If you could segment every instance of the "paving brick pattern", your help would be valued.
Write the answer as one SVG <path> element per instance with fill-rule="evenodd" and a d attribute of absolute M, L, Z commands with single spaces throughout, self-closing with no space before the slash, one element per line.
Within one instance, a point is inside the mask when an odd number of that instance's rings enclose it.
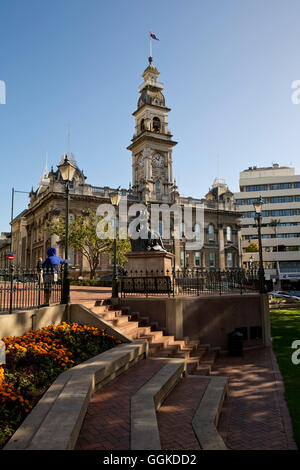
<path fill-rule="evenodd" d="M 294 442 L 290 416 L 283 395 L 283 383 L 274 354 L 271 348 L 262 348 L 245 352 L 243 358 L 224 356 L 220 356 L 215 363 L 212 374 L 229 377 L 229 392 L 224 404 L 220 418 L 218 429 L 228 448 L 236 450 L 281 450 L 297 448 Z"/>
<path fill-rule="evenodd" d="M 203 380 L 187 376 L 178 383 L 174 390 L 173 390 L 157 413 L 157 418 L 161 441 L 162 450 L 200 450 L 199 444 L 192 427 L 192 419 L 199 405 L 210 379 Z"/>
<path fill-rule="evenodd" d="M 77 450 L 126 450 L 130 449 L 130 409 L 131 397 L 156 373 L 165 365 L 167 361 L 146 359 L 147 360 L 141 360 L 138 364 L 119 376 L 99 390 L 91 399 L 75 448 Z"/>

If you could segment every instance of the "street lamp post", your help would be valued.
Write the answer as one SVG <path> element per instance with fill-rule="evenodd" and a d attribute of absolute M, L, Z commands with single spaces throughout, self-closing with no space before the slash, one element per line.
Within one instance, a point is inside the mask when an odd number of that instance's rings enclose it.
<path fill-rule="evenodd" d="M 117 223 L 116 225 L 117 219 L 116 214 L 115 212 L 114 231 L 114 256 L 113 254 L 114 260 L 113 269 L 112 290 L 112 299 L 117 299 L 118 297 L 118 284 L 117 263 Z M 115 193 L 110 194 L 110 197 L 111 203 L 114 207 L 116 209 L 119 205 L 121 197 L 119 190 Z"/>
<path fill-rule="evenodd" d="M 69 190 L 69 186 L 73 179 L 75 174 L 76 168 L 69 159 L 67 153 L 64 158 L 64 162 L 60 165 L 58 165 L 61 175 L 62 179 L 65 184 L 65 197 L 66 201 L 65 212 L 65 257 L 66 261 L 64 265 L 63 281 L 62 288 L 62 293 L 61 304 L 66 304 L 70 303 L 70 281 L 69 277 L 68 254 L 68 247 L 69 225 L 69 203 L 70 199 Z"/>
<path fill-rule="evenodd" d="M 263 263 L 262 245 L 261 232 L 261 218 L 263 202 L 261 195 L 258 201 L 259 202 L 253 203 L 256 215 L 256 218 L 258 226 L 258 230 L 259 252 L 259 283 L 260 293 L 264 293 L 266 292 L 265 285 L 265 277 Z"/>

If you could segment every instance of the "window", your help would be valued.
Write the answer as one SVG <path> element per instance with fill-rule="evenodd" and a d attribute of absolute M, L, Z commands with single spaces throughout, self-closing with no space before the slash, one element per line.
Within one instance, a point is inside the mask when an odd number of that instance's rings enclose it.
<path fill-rule="evenodd" d="M 160 119 L 158 117 L 154 117 L 153 120 L 153 130 L 157 132 L 159 131 L 161 126 Z"/>
<path fill-rule="evenodd" d="M 295 233 L 285 233 L 283 234 L 277 234 L 277 238 L 295 238 L 299 235 Z"/>
<path fill-rule="evenodd" d="M 271 203 L 283 203 L 292 202 L 293 199 L 292 196 L 280 196 L 276 197 L 271 197 L 270 200 Z"/>
<path fill-rule="evenodd" d="M 247 192 L 252 191 L 264 191 L 268 189 L 267 186 L 268 185 L 255 185 L 253 186 L 246 186 L 246 190 Z"/>
<path fill-rule="evenodd" d="M 195 252 L 195 266 L 198 266 L 199 268 L 200 264 L 200 252 Z"/>
<path fill-rule="evenodd" d="M 141 131 L 144 131 L 145 129 L 145 122 L 143 118 L 141 121 Z"/>
<path fill-rule="evenodd" d="M 250 211 L 247 213 L 247 217 L 250 218 L 255 218 L 256 216 L 256 212 L 254 211 Z M 267 210 L 263 211 L 262 210 L 261 216 L 264 217 L 268 217 L 269 215 L 269 211 L 265 211 Z"/>
<path fill-rule="evenodd" d="M 163 221 L 161 220 L 159 220 L 159 233 L 162 238 L 163 235 Z"/>
<path fill-rule="evenodd" d="M 296 197 L 295 195 L 295 200 L 296 202 L 300 202 L 300 197 L 298 194 Z"/>
<path fill-rule="evenodd" d="M 208 227 L 208 237 L 209 241 L 214 241 L 214 229 L 213 225 L 210 224 Z"/>
<path fill-rule="evenodd" d="M 232 233 L 231 228 L 232 227 L 228 226 L 226 228 L 226 240 L 227 242 L 231 242 L 232 240 Z"/>
<path fill-rule="evenodd" d="M 184 251 L 181 251 L 180 254 L 180 263 L 181 267 L 184 267 Z"/>
<path fill-rule="evenodd" d="M 236 204 L 240 205 L 244 205 L 244 199 L 237 199 L 236 202 Z"/>
<path fill-rule="evenodd" d="M 294 188 L 300 188 L 300 182 L 295 182 L 294 184 Z"/>
<path fill-rule="evenodd" d="M 290 183 L 279 183 L 277 184 L 271 184 L 270 186 L 270 190 L 285 189 L 287 189 L 292 188 L 292 184 Z"/>
<path fill-rule="evenodd" d="M 247 205 L 252 205 L 260 200 L 258 199 L 260 198 L 249 198 L 251 199 L 246 199 L 246 201 L 245 201 Z M 268 198 L 261 198 L 263 199 L 263 203 L 266 204 L 268 203 Z"/>
<path fill-rule="evenodd" d="M 215 267 L 215 253 L 211 252 L 210 254 L 209 252 L 209 266 L 211 267 Z"/>
<path fill-rule="evenodd" d="M 232 268 L 233 266 L 233 258 L 232 253 L 228 252 L 230 253 L 227 253 L 227 266 L 228 268 Z"/>
<path fill-rule="evenodd" d="M 185 233 L 185 228 L 184 223 L 181 223 L 180 226 L 180 237 L 183 237 Z"/>
<path fill-rule="evenodd" d="M 275 210 L 271 211 L 271 215 L 274 216 L 289 216 L 293 215 L 293 210 L 291 209 L 286 209 L 284 210 Z M 300 210 L 299 209 L 299 214 L 300 214 Z M 297 212 L 298 210 L 296 210 L 296 214 Z"/>
<path fill-rule="evenodd" d="M 156 180 L 155 185 L 155 192 L 156 194 L 160 194 L 161 190 L 160 185 L 160 181 L 158 180 Z"/>
<path fill-rule="evenodd" d="M 200 228 L 199 224 L 195 224 L 193 229 L 195 238 L 195 240 L 199 241 L 200 239 Z"/>

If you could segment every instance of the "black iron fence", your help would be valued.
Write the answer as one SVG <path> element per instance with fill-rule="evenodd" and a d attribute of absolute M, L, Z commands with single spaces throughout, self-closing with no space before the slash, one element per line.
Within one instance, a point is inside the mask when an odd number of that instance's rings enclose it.
<path fill-rule="evenodd" d="M 32 269 L 19 267 L 12 264 L 5 268 L 0 269 L 0 311 L 9 313 L 18 310 L 35 307 L 40 307 L 52 304 L 60 303 L 61 299 L 61 295 L 63 278 L 63 273 L 62 266 L 59 266 L 57 272 L 50 269 Z"/>
<path fill-rule="evenodd" d="M 248 271 L 241 269 L 218 270 L 214 269 L 192 268 L 194 269 L 187 269 L 158 271 L 126 271 L 119 276 L 119 284 L 121 296 L 132 295 L 166 295 L 170 296 L 185 295 L 189 295 L 198 296 L 204 294 L 216 294 L 234 293 L 241 294 L 249 292 L 259 292 L 259 282 L 258 271 L 253 269 Z"/>

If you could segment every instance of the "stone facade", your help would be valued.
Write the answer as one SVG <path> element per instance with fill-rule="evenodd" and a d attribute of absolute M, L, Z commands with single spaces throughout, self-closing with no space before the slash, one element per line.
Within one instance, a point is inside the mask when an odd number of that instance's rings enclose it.
<path fill-rule="evenodd" d="M 240 241 L 239 230 L 239 217 L 232 194 L 223 180 L 217 178 L 205 198 L 197 199 L 180 195 L 176 182 L 173 178 L 172 150 L 176 144 L 168 127 L 168 114 L 171 110 L 166 107 L 162 84 L 157 81 L 159 73 L 149 58 L 149 65 L 143 73 L 144 81 L 139 89 L 140 94 L 137 110 L 132 114 L 135 118 L 135 133 L 128 148 L 132 155 L 132 186 L 120 189 L 123 198 L 127 198 L 127 204 L 142 203 L 149 209 L 152 204 L 178 204 L 182 207 L 187 204 L 195 208 L 199 204 L 204 204 L 204 246 L 199 252 L 187 250 L 184 237 L 178 240 L 164 240 L 165 247 L 175 255 L 174 267 L 178 268 L 195 266 L 217 268 L 238 267 L 240 263 L 239 252 Z M 50 246 L 57 246 L 57 237 L 51 236 L 46 229 L 46 222 L 65 214 L 65 202 L 64 187 L 59 170 L 44 171 L 37 190 L 30 193 L 29 207 L 13 220 L 12 226 L 13 240 L 13 251 L 17 252 L 16 261 L 18 265 L 35 266 L 39 257 L 45 258 L 47 250 Z M 115 188 L 91 186 L 85 182 L 86 178 L 77 165 L 74 155 L 67 154 L 77 169 L 70 190 L 70 215 L 82 214 L 88 209 L 96 210 L 100 203 L 110 203 L 109 194 L 116 191 Z M 89 268 L 85 259 L 78 253 L 70 253 L 71 276 L 88 275 Z M 102 254 L 100 260 L 100 265 L 97 277 L 112 271 L 112 265 L 107 254 Z M 63 249 L 58 247 L 58 252 L 63 258 Z"/>

